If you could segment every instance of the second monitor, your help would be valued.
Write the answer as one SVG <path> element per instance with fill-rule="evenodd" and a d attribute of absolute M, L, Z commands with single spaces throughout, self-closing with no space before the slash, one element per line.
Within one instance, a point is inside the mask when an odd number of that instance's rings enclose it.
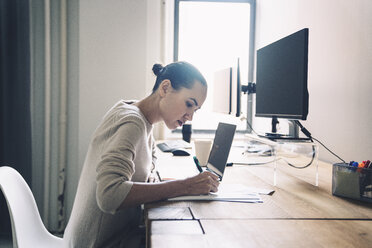
<path fill-rule="evenodd" d="M 215 72 L 214 77 L 213 111 L 220 113 L 229 114 L 238 117 L 240 116 L 242 111 L 241 104 L 241 87 L 240 64 L 239 60 L 238 58 L 236 67 L 231 67 L 219 70 L 220 71 Z"/>
<path fill-rule="evenodd" d="M 306 120 L 308 113 L 308 105 L 309 97 L 307 85 L 308 71 L 308 36 L 309 30 L 305 28 L 281 39 L 262 48 L 257 51 L 257 64 L 256 87 L 256 117 L 269 117 L 273 119 L 272 124 L 272 133 L 276 132 L 275 126 L 278 118 L 283 118 L 291 120 Z"/>

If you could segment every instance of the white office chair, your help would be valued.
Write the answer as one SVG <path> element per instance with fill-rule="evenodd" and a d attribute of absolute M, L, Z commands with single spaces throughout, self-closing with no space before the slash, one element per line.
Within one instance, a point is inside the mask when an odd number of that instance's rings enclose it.
<path fill-rule="evenodd" d="M 13 247 L 26 248 L 52 248 L 63 247 L 63 239 L 55 236 L 48 232 L 43 223 L 40 217 L 34 197 L 29 187 L 21 175 L 14 169 L 8 166 L 0 167 L 0 188 L 4 195 L 7 202 L 11 220 L 13 243 Z"/>

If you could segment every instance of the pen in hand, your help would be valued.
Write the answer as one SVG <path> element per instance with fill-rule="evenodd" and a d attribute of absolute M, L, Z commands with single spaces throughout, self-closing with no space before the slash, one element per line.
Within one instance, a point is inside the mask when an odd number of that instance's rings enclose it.
<path fill-rule="evenodd" d="M 196 165 L 196 166 L 200 173 L 204 172 L 203 171 L 202 167 L 201 167 L 199 162 L 196 156 L 193 156 L 194 161 Z"/>

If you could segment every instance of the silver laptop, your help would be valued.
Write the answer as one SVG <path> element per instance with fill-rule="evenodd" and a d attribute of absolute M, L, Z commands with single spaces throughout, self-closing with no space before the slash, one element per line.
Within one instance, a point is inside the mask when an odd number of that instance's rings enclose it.
<path fill-rule="evenodd" d="M 206 166 L 206 170 L 210 171 L 219 176 L 221 181 L 225 170 L 226 164 L 230 151 L 236 129 L 236 125 L 232 124 L 222 123 L 220 122 L 218 125 L 211 150 L 209 156 L 208 161 Z"/>
<path fill-rule="evenodd" d="M 224 173 L 231 146 L 236 129 L 236 125 L 229 124 L 223 123 L 219 123 L 218 127 L 216 131 L 212 147 L 208 158 L 208 162 L 206 166 L 206 170 L 210 171 L 218 176 L 221 180 Z M 157 169 L 159 180 L 164 181 L 178 179 L 183 179 L 195 175 L 196 168 L 190 164 L 191 161 L 182 157 L 176 157 L 178 166 L 174 166 L 174 163 L 162 163 Z"/>

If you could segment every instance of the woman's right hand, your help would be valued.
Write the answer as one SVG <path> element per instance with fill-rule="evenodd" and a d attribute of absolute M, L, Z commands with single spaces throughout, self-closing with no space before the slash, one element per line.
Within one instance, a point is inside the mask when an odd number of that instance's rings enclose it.
<path fill-rule="evenodd" d="M 207 194 L 211 192 L 218 192 L 219 180 L 218 176 L 210 172 L 206 171 L 195 176 L 185 179 L 188 195 L 196 195 Z"/>

